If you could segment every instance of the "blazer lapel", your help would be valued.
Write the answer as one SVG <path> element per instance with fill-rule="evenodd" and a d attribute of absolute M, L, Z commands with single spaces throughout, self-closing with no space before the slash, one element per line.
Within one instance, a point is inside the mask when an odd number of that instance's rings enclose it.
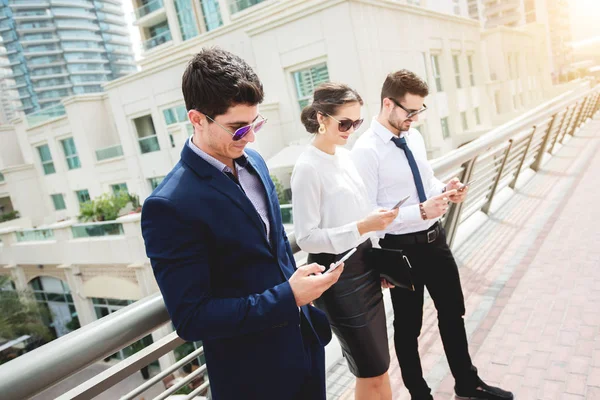
<path fill-rule="evenodd" d="M 186 143 L 181 154 L 181 160 L 193 170 L 198 175 L 202 178 L 209 180 L 208 184 L 217 191 L 226 196 L 249 217 L 262 234 L 262 236 L 269 247 L 270 242 L 266 236 L 263 222 L 258 213 L 251 202 L 236 183 L 229 178 L 222 172 L 215 168 L 192 151 Z"/>
<path fill-rule="evenodd" d="M 274 238 L 281 234 L 279 231 L 280 226 L 276 223 L 275 212 L 271 199 L 268 192 L 268 186 L 266 183 L 270 178 L 267 170 L 262 169 L 258 167 L 255 161 L 249 156 L 247 158 L 249 163 L 251 167 L 258 175 L 262 184 L 263 189 L 265 192 L 265 197 L 268 207 L 269 218 L 270 226 L 270 237 L 269 239 L 271 243 L 275 243 Z M 277 246 L 272 246 L 276 249 L 277 249 Z"/>

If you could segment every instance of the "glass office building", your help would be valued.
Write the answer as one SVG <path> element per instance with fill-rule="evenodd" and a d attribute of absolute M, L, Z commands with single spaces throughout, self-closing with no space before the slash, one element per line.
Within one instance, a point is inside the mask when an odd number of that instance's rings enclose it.
<path fill-rule="evenodd" d="M 18 92 L 18 99 L 24 112 L 28 114 L 51 107 L 60 107 L 59 103 L 62 98 L 78 94 L 101 92 L 103 83 L 136 71 L 130 39 L 120 0 L 0 0 L 0 34 L 12 74 L 8 77 L 13 81 L 11 89 Z"/>

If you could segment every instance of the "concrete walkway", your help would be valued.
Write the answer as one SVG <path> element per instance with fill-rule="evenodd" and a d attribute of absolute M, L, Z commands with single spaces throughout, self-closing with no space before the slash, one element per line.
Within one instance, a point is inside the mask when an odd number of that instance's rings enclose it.
<path fill-rule="evenodd" d="M 472 357 L 484 381 L 512 390 L 518 400 L 587 399 L 600 399 L 600 118 L 587 123 L 576 135 L 565 143 L 534 177 L 519 187 L 507 202 L 493 211 L 487 221 L 472 235 L 454 250 L 460 268 L 467 309 L 466 322 Z M 453 399 L 453 380 L 446 361 L 437 327 L 437 317 L 432 301 L 428 298 L 425 303 L 423 330 L 420 339 L 420 349 L 425 376 L 433 390 L 436 400 Z M 328 399 L 353 399 L 354 380 L 343 361 L 328 371 Z M 393 347 L 390 341 L 392 360 L 390 368 L 394 399 L 410 399 L 403 384 Z M 393 312 L 386 298 L 390 339 L 393 334 L 392 326 Z"/>

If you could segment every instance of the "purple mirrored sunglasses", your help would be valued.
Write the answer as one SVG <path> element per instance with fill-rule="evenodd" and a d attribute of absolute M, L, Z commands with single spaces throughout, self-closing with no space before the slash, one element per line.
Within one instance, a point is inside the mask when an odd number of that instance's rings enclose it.
<path fill-rule="evenodd" d="M 228 129 L 214 120 L 214 119 L 209 116 L 204 114 L 207 118 L 216 124 L 232 136 L 233 141 L 238 141 L 245 137 L 252 129 L 256 133 L 263 127 L 267 120 L 259 114 L 260 119 L 256 120 L 251 124 L 241 127 L 232 132 Z"/>

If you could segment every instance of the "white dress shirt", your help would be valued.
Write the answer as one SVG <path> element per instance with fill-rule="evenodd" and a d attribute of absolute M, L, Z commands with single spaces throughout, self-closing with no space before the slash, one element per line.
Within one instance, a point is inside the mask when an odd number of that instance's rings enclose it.
<path fill-rule="evenodd" d="M 378 236 L 383 237 L 385 233 L 396 234 L 404 234 L 422 231 L 427 229 L 435 223 L 437 219 L 422 220 L 419 208 L 419 198 L 413 176 L 404 151 L 396 146 L 392 140 L 395 135 L 374 118 L 369 129 L 358 138 L 351 152 L 352 159 L 365 184 L 370 202 L 373 208 L 378 207 L 389 209 L 407 195 L 411 196 L 401 207 L 397 218 L 383 231 L 378 232 Z M 410 129 L 399 136 L 405 138 L 418 166 L 427 198 L 441 194 L 445 185 L 435 177 L 427 156 L 425 144 L 419 131 L 415 129 Z"/>
<path fill-rule="evenodd" d="M 328 154 L 311 145 L 301 154 L 295 165 L 291 178 L 294 230 L 298 246 L 304 251 L 311 253 L 322 253 L 339 254 L 360 244 L 370 238 L 368 234 L 360 236 L 356 222 L 367 216 L 372 209 L 368 200 L 366 189 L 352 161 L 348 150 L 338 147 L 334 155 Z"/>

